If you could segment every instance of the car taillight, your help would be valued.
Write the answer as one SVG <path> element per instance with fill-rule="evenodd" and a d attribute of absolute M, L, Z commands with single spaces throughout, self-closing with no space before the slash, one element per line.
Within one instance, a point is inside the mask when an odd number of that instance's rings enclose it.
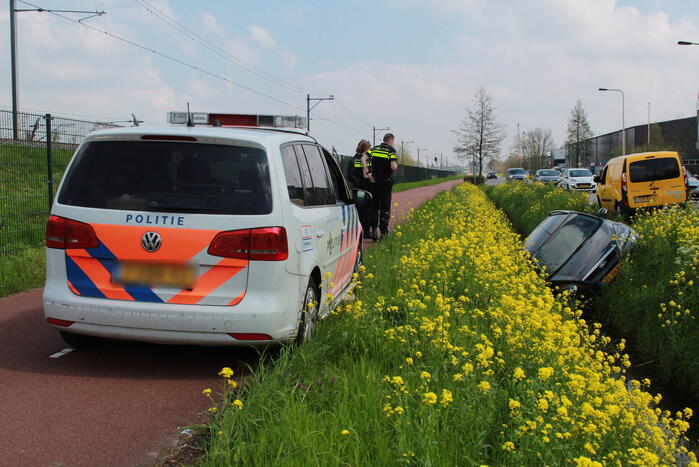
<path fill-rule="evenodd" d="M 81 222 L 52 215 L 48 219 L 45 238 L 46 246 L 50 248 L 65 249 L 84 249 L 95 248 L 99 246 L 99 242 L 95 232 L 91 225 Z"/>
<path fill-rule="evenodd" d="M 65 320 L 54 318 L 47 318 L 47 322 L 52 325 L 63 327 L 68 327 L 75 323 L 74 321 Z"/>
<path fill-rule="evenodd" d="M 208 249 L 209 255 L 248 260 L 269 261 L 280 261 L 288 259 L 288 244 L 286 232 L 283 227 L 268 227 L 266 228 L 249 229 L 221 232 L 215 236 Z"/>
<path fill-rule="evenodd" d="M 216 256 L 248 260 L 250 248 L 250 229 L 243 230 L 219 232 L 212 241 L 208 249 L 208 254 Z"/>
<path fill-rule="evenodd" d="M 273 261 L 280 261 L 288 259 L 288 244 L 286 232 L 283 227 L 270 227 L 268 228 L 260 228 L 251 230 L 250 255 L 250 260 Z"/>

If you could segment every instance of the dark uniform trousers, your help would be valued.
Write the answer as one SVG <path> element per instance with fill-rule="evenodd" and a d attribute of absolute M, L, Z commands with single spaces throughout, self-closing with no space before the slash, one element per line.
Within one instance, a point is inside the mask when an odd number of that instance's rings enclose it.
<path fill-rule="evenodd" d="M 391 212 L 392 192 L 393 182 L 390 180 L 370 184 L 370 190 L 372 194 L 371 218 L 369 220 L 370 227 L 378 227 L 383 235 L 387 235 Z"/>

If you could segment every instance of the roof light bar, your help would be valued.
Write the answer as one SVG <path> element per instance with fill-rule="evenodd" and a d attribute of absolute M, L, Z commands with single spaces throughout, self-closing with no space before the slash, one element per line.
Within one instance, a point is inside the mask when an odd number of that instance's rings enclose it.
<path fill-rule="evenodd" d="M 307 125 L 307 118 L 299 116 L 278 115 L 236 114 L 191 112 L 192 122 L 196 125 L 203 125 L 229 127 L 257 127 L 306 129 Z M 167 122 L 171 124 L 186 124 L 188 116 L 187 112 L 169 112 L 167 115 Z"/>

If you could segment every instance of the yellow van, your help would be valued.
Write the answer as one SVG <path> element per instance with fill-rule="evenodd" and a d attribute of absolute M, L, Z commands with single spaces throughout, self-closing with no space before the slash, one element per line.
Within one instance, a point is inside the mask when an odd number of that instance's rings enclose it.
<path fill-rule="evenodd" d="M 687 176 L 677 152 L 663 151 L 633 154 L 617 157 L 610 160 L 605 167 L 603 173 L 594 178 L 598 185 L 597 194 L 597 201 L 600 206 L 620 214 L 628 214 L 639 208 L 653 207 L 676 203 L 684 203 L 687 199 Z"/>

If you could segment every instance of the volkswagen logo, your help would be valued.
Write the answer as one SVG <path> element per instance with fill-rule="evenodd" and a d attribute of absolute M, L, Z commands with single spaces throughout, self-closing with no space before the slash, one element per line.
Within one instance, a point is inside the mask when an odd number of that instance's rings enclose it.
<path fill-rule="evenodd" d="M 155 232 L 148 232 L 143 235 L 141 240 L 141 244 L 144 250 L 152 253 L 156 251 L 160 248 L 162 242 L 161 238 L 159 234 Z"/>

